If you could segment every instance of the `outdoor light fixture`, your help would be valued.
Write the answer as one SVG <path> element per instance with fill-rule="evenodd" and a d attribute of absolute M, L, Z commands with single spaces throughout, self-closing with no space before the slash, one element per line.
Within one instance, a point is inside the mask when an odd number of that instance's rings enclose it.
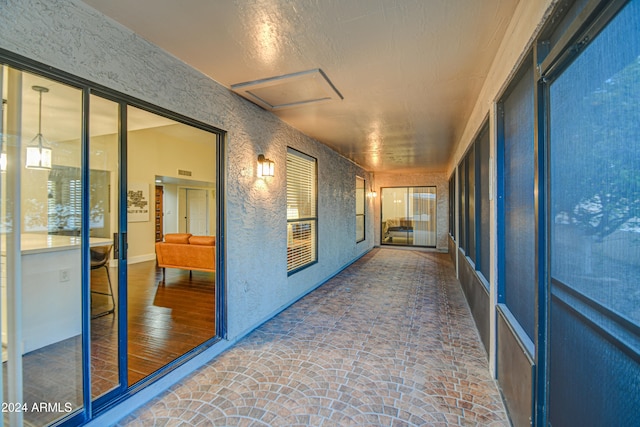
<path fill-rule="evenodd" d="M 377 192 L 375 191 L 374 178 L 374 173 L 371 173 L 370 187 L 370 191 L 367 193 L 368 197 L 373 198 L 377 197 Z"/>
<path fill-rule="evenodd" d="M 43 135 L 41 127 L 42 123 L 42 94 L 48 92 L 48 88 L 41 86 L 32 86 L 33 91 L 39 92 L 39 104 L 38 127 L 38 134 L 34 137 L 26 148 L 26 168 L 32 169 L 47 170 L 51 169 L 52 165 L 52 150 Z"/>
<path fill-rule="evenodd" d="M 258 177 L 270 177 L 274 176 L 274 162 L 268 159 L 261 153 L 258 157 Z"/>

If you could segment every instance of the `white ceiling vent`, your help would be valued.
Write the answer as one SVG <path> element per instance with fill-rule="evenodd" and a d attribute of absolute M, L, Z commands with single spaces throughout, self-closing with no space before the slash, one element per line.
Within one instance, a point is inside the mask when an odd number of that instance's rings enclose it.
<path fill-rule="evenodd" d="M 313 69 L 305 71 L 249 82 L 231 85 L 232 90 L 252 102 L 268 110 L 273 111 L 337 99 L 344 99 L 340 93 L 321 69 Z"/>

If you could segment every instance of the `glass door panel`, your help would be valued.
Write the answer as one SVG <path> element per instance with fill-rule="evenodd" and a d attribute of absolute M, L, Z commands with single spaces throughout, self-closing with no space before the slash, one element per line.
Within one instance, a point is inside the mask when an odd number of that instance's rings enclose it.
<path fill-rule="evenodd" d="M 417 187 L 413 188 L 409 188 L 410 211 L 413 222 L 413 244 L 416 246 L 436 246 L 436 223 L 435 219 L 436 205 L 436 196 L 435 187 Z"/>
<path fill-rule="evenodd" d="M 382 244 L 410 246 L 419 246 L 436 247 L 436 187 L 399 187 L 397 188 L 382 188 Z"/>
<path fill-rule="evenodd" d="M 47 425 L 83 407 L 82 358 L 82 314 L 81 223 L 82 201 L 81 168 L 82 94 L 80 90 L 46 78 L 4 67 L 3 72 L 3 148 L 2 196 L 3 374 L 3 401 L 23 403 L 22 413 L 4 413 L 6 425 Z"/>
<path fill-rule="evenodd" d="M 216 152 L 217 138 L 215 134 L 132 107 L 128 107 L 127 158 L 127 206 L 128 222 L 127 227 L 128 383 L 134 384 L 215 336 L 215 296 L 216 276 L 215 272 Z M 163 240 L 156 242 L 156 221 L 162 221 Z M 155 206 L 162 206 L 163 212 L 155 213 Z M 156 193 L 163 201 L 152 200 Z M 156 192 L 156 186 L 162 186 L 162 191 Z"/>
<path fill-rule="evenodd" d="M 405 245 L 413 245 L 413 233 L 412 222 L 408 215 L 408 207 L 409 203 L 408 192 L 408 188 L 404 187 L 400 188 L 382 188 L 382 194 L 381 198 L 382 208 L 382 244 Z"/>
<path fill-rule="evenodd" d="M 114 249 L 114 234 L 118 233 L 119 143 L 119 105 L 112 101 L 94 95 L 90 96 L 90 170 L 89 175 L 90 189 L 89 210 L 91 271 L 90 278 L 91 328 L 91 372 L 92 398 L 94 399 L 117 387 L 120 383 L 119 373 L 118 318 L 118 264 Z"/>

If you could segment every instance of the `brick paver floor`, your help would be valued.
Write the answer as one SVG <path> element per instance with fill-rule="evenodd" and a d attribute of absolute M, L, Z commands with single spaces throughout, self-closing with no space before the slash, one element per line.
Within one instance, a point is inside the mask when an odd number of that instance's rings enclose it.
<path fill-rule="evenodd" d="M 376 248 L 335 277 L 253 332 L 235 346 L 120 422 L 121 426 L 473 426 L 510 426 L 496 383 L 490 376 L 487 359 L 459 285 L 455 278 L 449 255 L 432 252 Z"/>

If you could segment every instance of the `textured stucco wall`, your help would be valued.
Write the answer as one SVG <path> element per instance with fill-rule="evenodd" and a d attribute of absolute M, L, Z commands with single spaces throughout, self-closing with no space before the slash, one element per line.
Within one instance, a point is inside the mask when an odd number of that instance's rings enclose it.
<path fill-rule="evenodd" d="M 282 122 L 276 117 L 237 96 L 211 79 L 77 0 L 2 0 L 0 4 L 0 47 L 4 49 L 217 127 L 227 131 L 226 150 L 226 234 L 228 337 L 233 338 L 246 332 L 319 284 L 373 246 L 372 237 L 359 244 L 355 244 L 355 175 L 369 177 L 361 168 Z M 318 158 L 319 208 L 318 264 L 289 277 L 286 272 L 286 149 L 287 145 Z M 276 176 L 263 180 L 255 177 L 256 158 L 261 153 L 275 161 Z M 367 220 L 367 236 L 373 236 L 373 221 Z M 372 206 L 369 202 L 367 218 L 371 218 Z"/>
<path fill-rule="evenodd" d="M 380 189 L 384 187 L 421 186 L 436 186 L 436 201 L 437 205 L 436 212 L 436 232 L 437 236 L 436 249 L 444 252 L 448 252 L 448 243 L 447 238 L 449 227 L 448 201 L 449 195 L 449 184 L 447 176 L 443 173 L 437 173 L 406 175 L 388 174 L 376 173 L 374 177 L 374 182 L 378 196 L 376 199 L 374 211 L 375 223 L 375 241 L 378 246 L 380 243 L 381 223 L 380 198 L 382 193 Z"/>

